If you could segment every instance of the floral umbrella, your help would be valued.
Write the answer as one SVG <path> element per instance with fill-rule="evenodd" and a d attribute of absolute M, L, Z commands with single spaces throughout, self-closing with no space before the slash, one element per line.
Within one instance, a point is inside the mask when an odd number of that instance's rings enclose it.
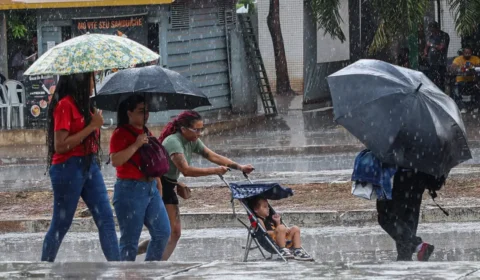
<path fill-rule="evenodd" d="M 117 68 L 128 68 L 138 64 L 151 62 L 159 59 L 160 56 L 146 47 L 128 38 L 110 35 L 98 34 L 88 34 L 76 37 L 66 41 L 50 49 L 28 68 L 24 75 L 66 75 L 80 73 L 84 73 Z"/>

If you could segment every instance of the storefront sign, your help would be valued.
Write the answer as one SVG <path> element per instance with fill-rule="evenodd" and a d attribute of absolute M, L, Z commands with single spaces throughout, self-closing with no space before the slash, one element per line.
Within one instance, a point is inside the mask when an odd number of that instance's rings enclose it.
<path fill-rule="evenodd" d="M 145 15 L 136 15 L 134 16 L 115 17 L 103 18 L 81 18 L 73 19 L 72 34 L 76 36 L 84 34 L 88 32 L 93 33 L 97 33 L 121 36 L 131 39 L 147 47 L 148 26 Z"/>

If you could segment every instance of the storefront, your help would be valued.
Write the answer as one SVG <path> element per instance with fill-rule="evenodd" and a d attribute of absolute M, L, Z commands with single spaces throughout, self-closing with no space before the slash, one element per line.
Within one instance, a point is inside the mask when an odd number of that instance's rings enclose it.
<path fill-rule="evenodd" d="M 18 1 L 10 1 L 0 0 L 0 12 L 15 9 L 35 9 L 37 17 L 37 27 L 38 57 L 49 49 L 62 42 L 71 38 L 88 32 L 114 35 L 127 37 L 140 43 L 160 53 L 160 29 L 161 23 L 168 24 L 169 6 L 173 0 L 146 0 L 135 1 L 135 6 L 130 6 L 134 2 L 125 0 L 103 1 L 71 1 L 67 0 L 59 1 L 32 1 L 28 0 Z M 54 90 L 58 77 L 50 76 L 25 77 L 21 82 L 25 85 L 26 97 L 25 119 L 27 127 L 36 127 L 45 125 L 46 112 L 49 101 Z M 108 73 L 97 73 L 98 83 Z M 0 47 L 6 49 L 6 45 L 4 41 Z M 9 63 L 4 58 L 2 64 Z M 8 67 L 6 65 L 2 65 L 2 69 Z"/>
<path fill-rule="evenodd" d="M 231 0 L 159 0 L 135 1 L 135 6 L 127 6 L 131 1 L 120 0 L 75 2 L 77 6 L 67 9 L 65 2 L 75 3 L 67 0 L 63 0 L 60 5 L 46 5 L 37 8 L 37 23 L 38 54 L 42 55 L 50 48 L 64 41 L 87 32 L 109 34 L 127 37 L 147 46 L 160 54 L 159 65 L 169 68 L 180 73 L 191 80 L 208 96 L 212 106 L 197 109 L 201 111 L 231 110 L 234 91 L 232 88 L 230 71 L 232 51 L 238 57 L 244 57 L 244 50 L 240 48 L 230 49 L 230 39 L 228 32 L 235 29 L 235 1 Z M 178 111 L 170 111 L 150 114 L 150 123 L 165 123 Z M 33 83 L 28 91 L 36 93 L 30 96 L 31 106 L 35 106 L 33 112 L 37 114 L 37 107 L 42 108 L 37 102 L 42 102 L 46 96 L 40 97 L 37 84 Z M 243 100 L 242 103 L 254 103 L 256 108 L 255 96 L 250 97 L 240 96 L 235 100 Z M 106 120 L 111 118 L 115 123 L 115 112 L 103 112 Z M 49 85 L 48 90 L 53 89 L 54 85 Z M 99 81 L 104 74 L 98 74 Z M 244 92 L 241 88 L 235 92 Z M 26 108 L 25 112 L 30 112 L 30 108 Z M 43 117 L 42 112 L 37 118 Z"/>

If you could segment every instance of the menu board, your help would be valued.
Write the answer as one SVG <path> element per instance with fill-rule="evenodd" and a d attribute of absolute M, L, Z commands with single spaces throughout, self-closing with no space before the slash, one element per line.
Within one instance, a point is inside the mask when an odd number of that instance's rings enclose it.
<path fill-rule="evenodd" d="M 48 105 L 55 90 L 57 80 L 55 76 L 49 75 L 42 75 L 38 76 L 29 76 L 25 78 L 24 82 L 26 97 L 26 113 L 25 111 L 26 119 L 26 123 L 27 127 L 43 127 L 46 123 L 47 111 Z"/>

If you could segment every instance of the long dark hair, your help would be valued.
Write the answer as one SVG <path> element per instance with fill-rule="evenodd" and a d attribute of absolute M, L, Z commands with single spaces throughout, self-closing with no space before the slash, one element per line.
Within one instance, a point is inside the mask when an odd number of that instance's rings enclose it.
<path fill-rule="evenodd" d="M 145 97 L 139 94 L 135 94 L 130 96 L 126 99 L 127 100 L 122 101 L 119 105 L 117 113 L 117 128 L 123 126 L 127 124 L 129 124 L 129 118 L 127 112 L 130 111 L 130 112 L 134 111 L 138 104 L 145 103 Z"/>
<path fill-rule="evenodd" d="M 54 140 L 54 111 L 60 101 L 64 98 L 68 96 L 72 97 L 77 108 L 84 119 L 85 127 L 90 124 L 94 110 L 93 105 L 90 100 L 90 85 L 92 73 L 84 73 L 65 76 L 60 76 L 58 83 L 50 104 L 47 111 L 47 125 L 46 142 L 48 150 L 47 163 L 47 168 L 51 167 L 53 154 L 55 153 Z M 96 160 L 99 165 L 101 151 L 100 144 L 100 136 L 96 138 L 96 133 L 94 132 L 82 141 L 86 152 L 91 144 L 97 145 L 98 149 L 96 153 Z M 87 157 L 84 162 L 86 171 L 88 170 L 92 161 L 92 157 Z"/>
<path fill-rule="evenodd" d="M 160 143 L 161 143 L 165 140 L 164 139 L 173 134 L 179 131 L 180 131 L 181 127 L 186 127 L 190 128 L 197 121 L 203 120 L 202 119 L 201 115 L 197 112 L 189 110 L 190 111 L 185 111 L 179 115 L 173 120 L 166 125 L 163 129 L 159 138 Z"/>

